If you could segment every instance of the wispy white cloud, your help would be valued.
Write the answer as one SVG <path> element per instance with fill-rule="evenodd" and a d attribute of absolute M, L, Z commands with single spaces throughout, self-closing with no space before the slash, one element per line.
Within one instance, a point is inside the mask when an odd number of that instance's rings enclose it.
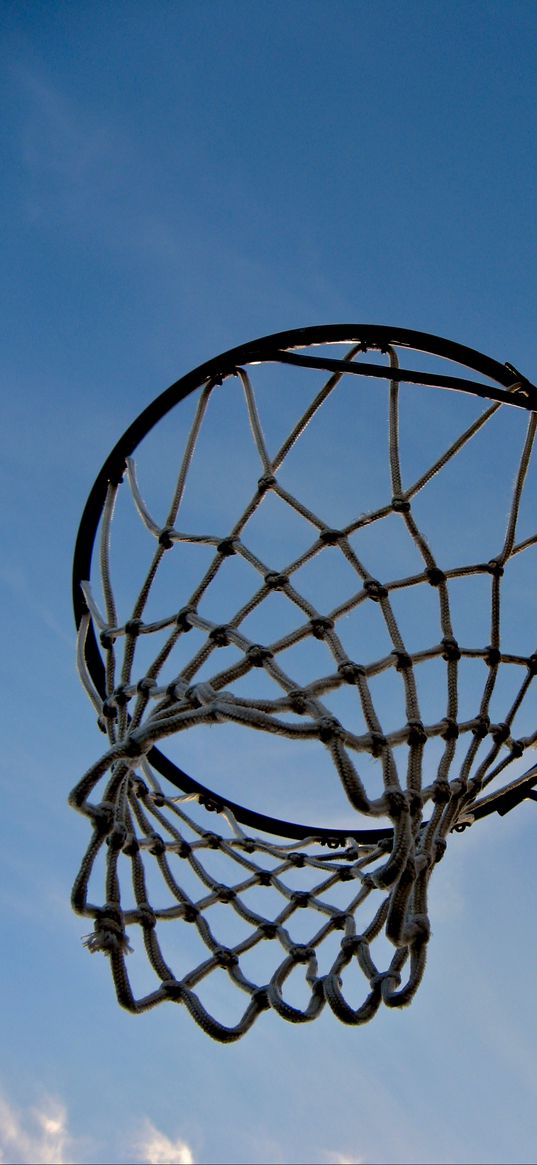
<path fill-rule="evenodd" d="M 36 1105 L 18 1109 L 5 1095 L 0 1094 L 0 1165 L 81 1165 L 81 1161 L 117 1159 L 100 1155 L 98 1145 L 87 1138 L 75 1137 L 70 1130 L 66 1106 L 57 1097 L 45 1097 Z M 182 1138 L 172 1139 L 156 1127 L 148 1118 L 139 1124 L 137 1135 L 127 1145 L 127 1138 L 118 1138 L 124 1143 L 118 1160 L 135 1160 L 143 1165 L 195 1165 L 194 1153 Z"/>
<path fill-rule="evenodd" d="M 14 70 L 19 86 L 27 101 L 27 113 L 22 140 L 22 155 L 24 163 L 33 172 L 47 172 L 72 185 L 78 185 L 101 170 L 104 164 L 115 169 L 117 148 L 120 144 L 109 123 L 90 110 L 78 106 L 70 99 L 47 77 L 19 63 Z"/>
<path fill-rule="evenodd" d="M 34 1165 L 75 1165 L 75 1159 L 72 1154 L 74 1141 L 68 1129 L 66 1109 L 60 1101 L 54 1098 L 45 1098 L 40 1105 L 22 1111 L 17 1109 L 4 1097 L 0 1096 L 0 1161 L 6 1165 L 23 1165 L 30 1162 Z"/>
<path fill-rule="evenodd" d="M 194 1158 L 190 1147 L 180 1138 L 173 1140 L 157 1128 L 150 1120 L 146 1119 L 140 1127 L 138 1134 L 133 1143 L 137 1161 L 143 1162 L 147 1165 L 194 1165 Z"/>
<path fill-rule="evenodd" d="M 0 587 L 5 588 L 11 596 L 23 604 L 27 615 L 31 615 L 32 619 L 45 625 L 59 639 L 72 649 L 72 639 L 51 609 L 41 601 L 39 588 L 31 585 L 28 573 L 23 570 L 17 563 L 0 567 Z"/>

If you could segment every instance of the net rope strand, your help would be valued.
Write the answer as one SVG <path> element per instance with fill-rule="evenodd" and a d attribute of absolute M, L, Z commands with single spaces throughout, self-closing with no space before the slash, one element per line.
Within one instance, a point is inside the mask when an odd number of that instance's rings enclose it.
<path fill-rule="evenodd" d="M 278 480 L 278 473 L 310 423 L 346 378 L 343 370 L 330 375 L 273 457 L 268 452 L 250 368 L 236 368 L 260 470 L 257 484 L 242 513 L 227 531 L 191 534 L 180 528 L 181 506 L 213 392 L 225 392 L 226 378 L 209 380 L 202 390 L 163 526 L 152 515 L 139 486 L 135 460 L 129 457 L 124 483 L 110 482 L 102 517 L 99 554 L 103 609 L 89 580 L 82 585 L 88 610 L 79 627 L 78 663 L 82 679 L 108 737 L 108 750 L 79 781 L 69 800 L 92 823 L 92 836 L 72 890 L 74 910 L 94 920 L 94 932 L 84 940 L 90 951 L 103 951 L 109 958 L 119 1003 L 133 1012 L 143 1012 L 166 1000 L 183 1003 L 196 1022 L 216 1041 L 236 1041 L 269 1007 L 292 1023 L 310 1022 L 328 1005 L 342 1022 L 355 1026 L 371 1020 L 381 1004 L 398 1008 L 411 1002 L 423 975 L 430 929 L 427 894 L 432 870 L 444 853 L 450 831 L 471 819 L 475 799 L 537 740 L 537 732 L 515 739 L 513 725 L 537 674 L 537 654 L 519 655 L 504 648 L 501 632 L 503 578 L 511 560 L 536 545 L 537 534 L 517 540 L 517 523 L 535 439 L 537 414 L 529 413 L 502 545 L 492 560 L 442 569 L 415 518 L 413 502 L 504 406 L 493 402 L 408 488 L 404 486 L 399 445 L 399 381 L 389 373 L 400 365 L 395 347 L 386 348 L 388 393 L 388 456 L 392 498 L 337 529 Z M 351 836 L 325 853 L 315 834 L 297 843 L 245 831 L 223 799 L 201 810 L 198 794 L 169 795 L 148 759 L 152 747 L 193 727 L 228 723 L 295 741 L 317 741 L 325 749 L 351 808 L 371 819 L 389 818 L 393 834 L 365 845 Z M 127 619 L 120 620 L 111 559 L 116 501 L 128 488 L 140 521 L 154 541 L 154 552 Z M 350 539 L 358 530 L 397 514 L 423 566 L 417 573 L 384 581 L 374 576 Z M 248 543 L 248 523 L 271 493 L 306 525 L 310 544 L 283 568 L 262 559 Z M 144 615 L 161 562 L 178 546 L 203 545 L 212 551 L 211 561 L 179 609 L 144 622 Z M 450 598 L 450 585 L 471 575 L 490 579 L 490 640 L 485 646 L 463 645 L 455 637 Z M 328 612 L 318 609 L 299 587 L 298 571 L 333 548 L 342 554 L 355 579 L 355 591 Z M 429 585 L 437 597 L 439 640 L 416 652 L 409 649 L 394 610 L 394 595 Z M 257 579 L 250 596 L 228 621 L 219 624 L 198 609 L 230 556 L 241 558 Z M 366 661 L 349 658 L 339 626 L 346 615 L 369 603 L 378 610 L 392 648 L 386 655 Z M 242 624 L 276 592 L 291 605 L 299 624 L 269 643 L 254 642 Z M 417 678 L 419 666 L 434 659 L 446 663 L 445 703 L 436 722 L 423 724 Z M 284 664 L 284 652 L 311 639 L 324 643 L 333 667 L 302 685 Z M 371 681 L 388 672 L 400 676 L 406 721 L 386 730 Z M 192 933 L 206 954 L 189 971 L 177 973 L 160 936 L 170 923 L 180 928 L 187 951 Z M 459 718 L 459 673 L 467 660 L 481 660 L 487 669 L 474 716 Z M 132 949 L 130 928 L 138 928 L 157 986 L 137 996 L 126 961 Z M 366 731 L 353 731 L 334 715 L 325 699 L 347 685 L 356 691 Z M 501 668 L 514 666 L 521 679 L 502 723 L 491 723 L 491 703 Z M 84 643 L 92 624 L 105 654 L 106 697 L 101 699 L 86 666 Z M 223 974 L 246 998 L 233 1023 L 214 1014 L 220 997 L 211 984 Z M 224 904 L 248 931 L 240 941 L 223 946 L 211 922 L 211 909 Z M 176 646 L 194 628 L 203 640 L 171 682 L 161 679 Z M 232 688 L 260 668 L 275 687 L 272 698 L 237 694 Z M 359 770 L 362 756 L 375 759 L 382 775 L 382 792 L 371 795 Z M 424 750 L 430 740 L 442 745 L 434 779 L 424 776 Z M 261 949 L 270 949 L 271 974 L 257 983 L 250 966 Z M 137 646 L 156 640 L 153 662 L 136 674 Z M 279 907 L 263 914 L 257 903 L 262 888 L 278 897 Z M 230 645 L 239 653 L 238 661 L 219 669 L 218 649 Z M 290 1001 L 289 981 L 301 973 L 302 1005 Z M 162 888 L 167 905 L 151 903 L 155 880 Z M 296 925 L 309 920 L 308 941 L 296 940 Z M 92 902 L 99 876 L 105 880 L 102 905 Z M 221 832 L 213 832 L 207 813 L 216 808 Z M 367 349 L 354 344 L 345 359 L 353 362 Z M 403 774 L 395 750 L 406 745 L 406 770 Z M 211 681 L 196 678 L 214 660 Z M 375 951 L 382 936 L 383 971 Z M 464 755 L 456 760 L 462 739 L 468 740 Z"/>

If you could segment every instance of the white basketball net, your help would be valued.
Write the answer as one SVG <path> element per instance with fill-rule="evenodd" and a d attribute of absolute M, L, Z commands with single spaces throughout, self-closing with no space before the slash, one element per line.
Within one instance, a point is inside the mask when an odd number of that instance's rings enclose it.
<path fill-rule="evenodd" d="M 159 516 L 146 500 L 137 462 L 129 460 L 125 482 L 110 484 L 100 526 L 101 598 L 89 581 L 83 586 L 88 612 L 79 629 L 80 674 L 109 738 L 109 748 L 74 789 L 70 802 L 90 819 L 94 830 L 72 893 L 75 910 L 95 920 L 87 947 L 108 954 L 120 1003 L 141 1012 L 167 999 L 183 1003 L 212 1038 L 228 1042 L 241 1036 L 267 1007 L 293 1022 L 310 1021 L 328 1004 L 343 1022 L 356 1025 L 370 1020 L 382 1002 L 391 1008 L 408 1005 L 422 978 L 430 929 L 427 899 L 428 881 L 453 829 L 469 823 L 478 800 L 529 766 L 522 754 L 537 738 L 530 707 L 537 667 L 537 619 L 522 608 L 531 570 L 535 576 L 537 533 L 529 527 L 536 415 L 498 403 L 487 405 L 438 391 L 401 388 L 389 375 L 399 360 L 394 346 L 383 355 L 387 378 L 370 386 L 340 372 L 324 378 L 277 447 L 265 436 L 266 368 L 237 368 L 233 376 L 203 386 L 182 451 L 170 444 L 177 474 L 166 507 Z M 317 754 L 329 759 L 341 806 L 331 823 L 341 840 L 321 846 L 313 824 L 310 838 L 290 842 L 243 828 L 226 804 L 224 780 L 212 804 L 164 785 L 147 757 L 153 747 L 174 746 L 180 759 L 187 729 L 203 753 L 204 728 L 216 748 L 221 725 L 233 726 L 246 747 L 254 729 L 270 754 L 277 737 L 290 774 L 276 760 L 275 775 L 292 792 L 293 757 L 307 748 L 305 788 Z M 258 466 L 243 508 L 226 526 L 219 526 L 220 502 L 231 482 L 206 465 L 215 504 L 211 526 L 193 531 L 183 514 L 199 500 L 198 453 L 213 402 L 228 392 L 241 396 L 251 435 L 248 457 Z M 463 472 L 460 496 L 454 466 L 483 441 L 485 450 L 497 448 L 487 434 L 507 416 L 517 435 L 504 444 L 511 495 L 491 504 L 498 533 L 485 556 L 461 563 L 448 525 L 472 510 L 472 461 Z M 417 397 L 430 409 L 447 396 L 452 420 L 459 407 L 464 426 L 439 447 L 432 464 L 411 477 L 399 420 Z M 364 494 L 351 485 L 369 473 L 368 407 L 386 412 L 382 497 L 364 512 Z M 327 469 L 328 484 L 304 498 L 285 469 L 312 432 L 314 445 L 308 465 L 310 481 Z M 318 567 L 329 577 L 338 567 L 350 581 L 336 604 L 322 605 L 302 579 Z M 92 623 L 106 660 L 106 698 L 98 694 L 86 667 L 83 643 Z M 249 594 L 219 619 L 212 596 L 230 600 L 224 577 L 233 564 L 251 579 Z M 349 475 L 344 523 L 331 518 L 331 491 L 341 455 Z M 149 553 L 137 579 L 128 563 L 129 531 L 136 512 Z M 257 785 L 255 765 L 234 752 L 246 804 L 256 807 L 264 777 Z M 322 413 L 333 407 L 344 454 L 322 441 Z M 422 461 L 430 440 L 418 426 L 403 425 L 407 441 Z M 353 837 L 365 818 L 394 832 L 365 843 Z M 458 600 L 467 586 L 480 587 L 475 622 Z M 351 406 L 346 427 L 335 401 L 343 392 L 345 409 L 359 396 L 364 419 L 356 421 Z M 126 535 L 114 557 L 117 499 L 122 498 Z M 171 581 L 160 592 L 165 608 L 154 618 L 150 610 L 163 567 Z M 287 520 L 304 534 L 295 556 L 287 554 Z M 394 566 L 380 575 L 371 561 L 381 551 Z M 368 537 L 386 528 L 386 541 L 370 555 Z M 428 623 L 424 610 L 436 612 L 437 631 L 421 643 Z M 265 512 L 272 531 L 261 554 L 259 533 Z M 438 510 L 438 483 L 447 478 L 446 511 Z M 285 606 L 289 617 L 278 630 L 271 611 Z M 525 630 L 510 632 L 514 602 Z M 256 622 L 271 633 L 260 642 L 249 630 Z M 295 370 L 285 369 L 287 402 L 292 394 Z M 433 689 L 438 705 L 434 717 L 425 713 Z M 380 630 L 371 640 L 361 632 L 367 621 Z M 305 819 L 315 821 L 314 805 L 303 800 Z M 364 348 L 354 345 L 344 359 L 359 360 Z M 230 439 L 239 477 L 242 453 Z M 464 687 L 465 669 L 471 669 L 471 692 Z M 281 799 L 279 817 L 293 816 Z M 501 472 L 489 459 L 483 472 Z M 308 376 L 300 369 L 300 394 Z"/>

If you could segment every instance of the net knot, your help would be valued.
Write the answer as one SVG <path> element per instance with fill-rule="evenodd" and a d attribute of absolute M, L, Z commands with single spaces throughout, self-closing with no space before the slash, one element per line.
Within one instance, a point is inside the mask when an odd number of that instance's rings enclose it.
<path fill-rule="evenodd" d="M 181 858 L 186 859 L 191 854 L 192 848 L 188 842 L 183 839 L 181 839 L 174 848 L 174 852 Z"/>
<path fill-rule="evenodd" d="M 222 885 L 218 887 L 217 893 L 218 899 L 221 903 L 227 904 L 235 900 L 237 896 L 236 892 L 230 887 Z"/>
<path fill-rule="evenodd" d="M 486 567 L 487 572 L 498 578 L 500 578 L 504 573 L 504 567 L 502 563 L 497 559 L 493 558 L 487 562 Z"/>
<path fill-rule="evenodd" d="M 406 796 L 401 789 L 394 787 L 387 787 L 385 790 L 385 797 L 389 814 L 392 819 L 397 819 L 405 813 L 409 811 L 409 806 Z"/>
<path fill-rule="evenodd" d="M 83 937 L 83 945 L 92 953 L 100 951 L 107 955 L 118 954 L 129 954 L 132 950 L 124 929 L 120 911 L 112 904 L 107 904 L 102 910 L 98 911 L 94 921 L 94 932 Z"/>
<path fill-rule="evenodd" d="M 169 526 L 168 526 L 161 529 L 158 540 L 160 547 L 165 550 L 172 548 L 173 544 L 171 535 L 175 533 L 174 528 Z"/>
<path fill-rule="evenodd" d="M 123 846 L 123 852 L 128 856 L 133 856 L 141 850 L 139 843 L 134 833 L 129 833 Z"/>
<path fill-rule="evenodd" d="M 403 650 L 395 649 L 390 653 L 394 656 L 396 661 L 395 666 L 397 671 L 402 671 L 407 670 L 412 667 L 412 659 L 410 655 Z"/>
<path fill-rule="evenodd" d="M 258 492 L 261 496 L 276 485 L 276 478 L 272 473 L 267 473 L 258 478 Z"/>
<path fill-rule="evenodd" d="M 346 683 L 353 684 L 360 678 L 366 676 L 366 671 L 365 667 L 350 660 L 347 660 L 338 665 L 338 673 Z"/>
<path fill-rule="evenodd" d="M 254 1003 L 258 1011 L 266 1010 L 270 1008 L 270 990 L 269 986 L 259 986 L 252 992 L 251 999 L 252 1003 Z"/>
<path fill-rule="evenodd" d="M 229 645 L 229 625 L 220 625 L 214 627 L 209 634 L 209 639 L 218 647 L 224 647 Z"/>
<path fill-rule="evenodd" d="M 490 718 L 485 715 L 479 715 L 475 720 L 474 725 L 471 730 L 476 739 L 482 739 L 488 735 L 490 728 Z"/>
<path fill-rule="evenodd" d="M 258 929 L 262 932 L 263 936 L 268 939 L 273 939 L 277 936 L 278 930 L 278 924 L 274 922 L 269 921 L 265 921 L 260 924 Z"/>
<path fill-rule="evenodd" d="M 133 759 L 142 757 L 148 753 L 153 746 L 152 740 L 148 737 L 145 739 L 141 739 L 139 733 L 143 731 L 141 729 L 134 731 L 131 735 L 126 738 L 124 750 L 127 757 Z"/>
<path fill-rule="evenodd" d="M 135 618 L 128 621 L 125 625 L 125 633 L 133 638 L 139 637 L 138 636 L 143 627 L 143 621 L 139 618 Z"/>
<path fill-rule="evenodd" d="M 537 675 L 537 653 L 531 655 L 527 661 L 527 666 L 531 676 Z"/>
<path fill-rule="evenodd" d="M 266 886 L 268 887 L 272 885 L 272 873 L 268 870 L 260 870 L 256 876 L 256 881 L 258 885 Z"/>
<path fill-rule="evenodd" d="M 190 923 L 196 922 L 200 915 L 199 909 L 192 903 L 185 903 L 182 908 L 182 916 L 185 922 Z"/>
<path fill-rule="evenodd" d="M 111 699 L 106 699 L 103 703 L 101 709 L 101 713 L 104 718 L 110 720 L 116 719 L 118 714 L 118 710 L 116 704 Z"/>
<path fill-rule="evenodd" d="M 441 641 L 443 648 L 443 659 L 448 662 L 455 662 L 461 659 L 461 651 L 457 641 L 453 636 L 445 636 Z"/>
<path fill-rule="evenodd" d="M 408 729 L 407 738 L 407 743 L 411 745 L 418 745 L 425 744 L 427 740 L 427 734 L 421 720 L 409 720 L 407 725 Z"/>
<path fill-rule="evenodd" d="M 387 597 L 388 592 L 386 587 L 381 584 L 378 580 L 370 578 L 364 581 L 364 589 L 371 600 L 378 602 Z"/>
<path fill-rule="evenodd" d="M 395 495 L 392 499 L 392 509 L 396 512 L 403 513 L 407 513 L 411 510 L 411 505 L 409 501 L 402 496 Z"/>
<path fill-rule="evenodd" d="M 163 838 L 157 832 L 150 834 L 150 839 L 149 852 L 155 856 L 162 856 L 166 851 L 166 844 Z"/>
<path fill-rule="evenodd" d="M 319 739 L 324 743 L 328 743 L 335 738 L 341 735 L 341 724 L 334 717 L 323 717 L 319 719 L 318 724 Z"/>
<path fill-rule="evenodd" d="M 290 690 L 287 694 L 293 710 L 298 714 L 305 714 L 307 707 L 307 699 L 306 694 L 302 689 L 297 688 Z"/>
<path fill-rule="evenodd" d="M 207 846 L 212 849 L 219 849 L 221 845 L 223 840 L 221 836 L 209 831 L 203 834 L 203 839 Z"/>
<path fill-rule="evenodd" d="M 137 687 L 137 692 L 141 694 L 149 693 L 157 686 L 157 682 L 155 679 L 148 677 L 144 677 L 138 682 Z"/>
<path fill-rule="evenodd" d="M 440 722 L 446 726 L 441 733 L 442 738 L 447 741 L 459 739 L 459 726 L 455 719 L 450 717 L 446 717 Z"/>
<path fill-rule="evenodd" d="M 370 747 L 371 755 L 375 758 L 379 757 L 387 746 L 387 739 L 381 732 L 372 732 L 370 738 Z"/>
<path fill-rule="evenodd" d="M 169 980 L 163 980 L 161 983 L 162 989 L 169 1000 L 176 1002 L 181 1002 L 184 997 L 184 988 L 182 983 L 175 979 L 171 979 Z"/>
<path fill-rule="evenodd" d="M 304 944 L 296 944 L 289 949 L 289 957 L 297 964 L 310 962 L 308 961 L 315 956 L 315 948 Z"/>
<path fill-rule="evenodd" d="M 383 982 L 391 980 L 395 985 L 399 985 L 401 981 L 401 977 L 400 973 L 394 970 L 389 970 L 381 972 L 376 972 L 369 979 L 371 990 L 382 989 Z"/>
<path fill-rule="evenodd" d="M 156 925 L 157 920 L 155 912 L 149 903 L 145 902 L 140 902 L 138 905 L 139 920 L 142 926 L 146 929 L 153 929 Z"/>
<path fill-rule="evenodd" d="M 521 757 L 525 750 L 525 742 L 522 740 L 513 740 L 511 746 L 511 753 L 513 757 L 517 759 Z"/>
<path fill-rule="evenodd" d="M 129 835 L 127 828 L 122 822 L 116 822 L 112 830 L 107 837 L 107 843 L 111 850 L 118 852 L 122 850 Z"/>
<path fill-rule="evenodd" d="M 294 866 L 298 868 L 304 867 L 305 863 L 305 854 L 295 851 L 291 851 L 287 856 L 287 860 Z"/>
<path fill-rule="evenodd" d="M 312 635 L 319 640 L 323 640 L 328 632 L 334 629 L 334 623 L 332 619 L 324 616 L 316 616 L 310 620 L 310 624 Z"/>
<path fill-rule="evenodd" d="M 325 528 L 319 532 L 319 540 L 325 545 L 331 546 L 332 545 L 336 545 L 345 535 L 343 531 L 337 529 Z"/>
<path fill-rule="evenodd" d="M 265 662 L 273 658 L 273 654 L 268 647 L 259 644 L 255 644 L 248 647 L 246 654 L 249 662 L 255 667 L 263 667 Z"/>
<path fill-rule="evenodd" d="M 432 797 L 434 803 L 439 805 L 448 803 L 451 798 L 451 789 L 448 781 L 444 779 L 441 779 L 436 781 L 434 785 L 433 798 Z"/>
<path fill-rule="evenodd" d="M 501 722 L 490 727 L 491 734 L 493 739 L 496 744 L 502 744 L 510 737 L 510 726 L 505 722 Z"/>
<path fill-rule="evenodd" d="M 120 684 L 113 691 L 111 699 L 118 708 L 126 706 L 129 701 L 129 697 L 126 691 L 126 685 Z"/>
<path fill-rule="evenodd" d="M 236 548 L 238 540 L 236 537 L 229 537 L 224 539 L 218 544 L 217 549 L 218 553 L 224 557 L 233 556 L 236 552 Z"/>
<path fill-rule="evenodd" d="M 112 649 L 115 643 L 116 636 L 113 633 L 113 629 L 109 627 L 102 630 L 100 634 L 100 642 L 102 647 L 106 650 Z"/>
<path fill-rule="evenodd" d="M 309 904 L 311 900 L 311 894 L 307 891 L 296 891 L 291 894 L 291 901 L 299 908 L 306 908 Z"/>
<path fill-rule="evenodd" d="M 186 633 L 192 629 L 193 625 L 191 621 L 191 617 L 196 614 L 195 607 L 187 606 L 180 609 L 176 616 L 175 622 L 177 627 L 182 631 Z"/>
<path fill-rule="evenodd" d="M 212 703 L 216 698 L 217 694 L 211 684 L 202 682 L 189 686 L 184 693 L 184 697 L 191 706 L 198 708 Z"/>
<path fill-rule="evenodd" d="M 218 964 L 219 966 L 230 968 L 238 965 L 239 960 L 235 952 L 228 948 L 224 947 L 217 947 L 213 952 L 213 956 Z"/>
<path fill-rule="evenodd" d="M 151 792 L 150 796 L 151 804 L 160 809 L 166 805 L 166 798 L 163 793 L 155 792 Z"/>
<path fill-rule="evenodd" d="M 198 796 L 198 803 L 204 807 L 207 812 L 214 812 L 218 813 L 222 812 L 224 807 L 223 803 L 205 794 L 201 793 Z"/>
<path fill-rule="evenodd" d="M 351 956 L 358 953 L 363 946 L 368 946 L 367 940 L 365 939 L 363 935 L 353 935 L 351 936 L 345 936 L 341 941 L 340 946 L 342 951 L 347 955 Z"/>
<path fill-rule="evenodd" d="M 264 577 L 265 584 L 269 589 L 276 590 L 282 590 L 288 585 L 289 579 L 287 575 L 279 572 L 272 571 L 267 573 Z"/>
<path fill-rule="evenodd" d="M 446 581 L 446 575 L 440 568 L 433 566 L 434 567 L 427 568 L 425 572 L 427 579 L 431 586 L 437 587 Z"/>
<path fill-rule="evenodd" d="M 107 834 L 112 827 L 114 816 L 114 805 L 110 802 L 103 801 L 99 804 L 92 806 L 90 811 L 90 815 L 96 832 L 103 836 Z"/>
<path fill-rule="evenodd" d="M 495 667 L 501 662 L 501 653 L 499 649 L 490 645 L 485 649 L 484 662 L 490 667 Z"/>

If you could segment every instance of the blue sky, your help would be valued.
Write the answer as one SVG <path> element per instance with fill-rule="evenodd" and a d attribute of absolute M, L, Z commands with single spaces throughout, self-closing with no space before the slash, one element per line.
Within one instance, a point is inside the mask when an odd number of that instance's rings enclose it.
<path fill-rule="evenodd" d="M 80 941 L 88 925 L 69 911 L 70 884 L 86 839 L 86 823 L 66 807 L 67 793 L 103 745 L 75 671 L 69 571 L 77 524 L 89 489 L 106 454 L 135 415 L 173 380 L 221 350 L 285 328 L 344 321 L 388 323 L 449 336 L 537 377 L 535 328 L 536 254 L 536 11 L 534 3 L 243 2 L 17 3 L 5 2 L 2 17 L 2 119 L 4 255 L 0 276 L 3 331 L 3 546 L 2 565 L 4 734 L 2 863 L 4 1055 L 0 1076 L 0 1161 L 279 1163 L 533 1162 L 537 1137 L 534 893 L 536 807 L 530 804 L 455 836 L 432 882 L 433 937 L 424 984 L 409 1011 L 380 1014 L 366 1029 L 343 1029 L 325 1012 L 315 1024 L 294 1029 L 270 1014 L 232 1048 L 209 1042 L 181 1010 L 164 1007 L 135 1020 L 117 1007 L 104 958 L 89 958 Z"/>

